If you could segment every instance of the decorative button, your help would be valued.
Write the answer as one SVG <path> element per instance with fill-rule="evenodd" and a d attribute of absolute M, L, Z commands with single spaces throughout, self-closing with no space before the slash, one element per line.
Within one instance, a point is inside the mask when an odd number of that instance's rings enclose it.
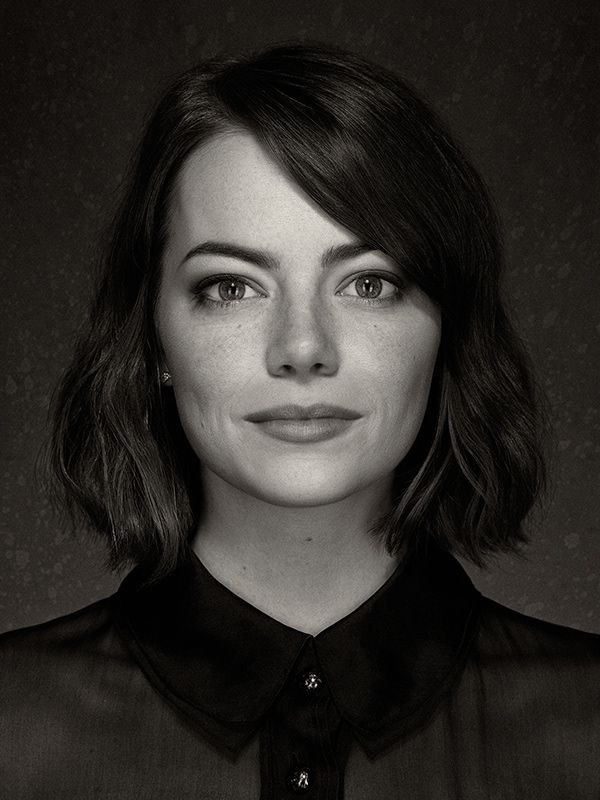
<path fill-rule="evenodd" d="M 288 784 L 293 792 L 300 793 L 307 791 L 311 788 L 311 778 L 309 770 L 304 767 L 299 767 L 288 774 Z"/>
<path fill-rule="evenodd" d="M 319 690 L 323 682 L 321 677 L 315 671 L 311 670 L 303 674 L 300 678 L 300 685 L 303 690 L 310 694 L 315 693 Z"/>

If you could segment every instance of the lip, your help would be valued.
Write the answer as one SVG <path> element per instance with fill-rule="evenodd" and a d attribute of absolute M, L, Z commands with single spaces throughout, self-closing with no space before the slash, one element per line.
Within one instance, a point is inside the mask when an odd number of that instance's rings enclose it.
<path fill-rule="evenodd" d="M 288 442 L 303 443 L 318 442 L 330 439 L 341 434 L 354 424 L 355 419 L 328 417 L 314 417 L 308 418 L 271 419 L 255 423 L 261 432 L 273 438 Z"/>
<path fill-rule="evenodd" d="M 358 419 L 362 416 L 360 413 L 343 407 L 334 405 L 316 404 L 305 406 L 290 404 L 267 409 L 245 416 L 248 421 L 260 423 L 275 421 L 306 421 L 320 419 L 347 421 Z"/>

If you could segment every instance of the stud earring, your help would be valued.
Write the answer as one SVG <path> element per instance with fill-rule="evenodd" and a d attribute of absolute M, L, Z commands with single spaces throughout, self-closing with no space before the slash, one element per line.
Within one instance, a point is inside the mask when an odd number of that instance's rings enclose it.
<path fill-rule="evenodd" d="M 165 370 L 161 372 L 161 374 L 160 379 L 162 384 L 165 385 L 170 381 L 171 377 L 170 373 Z"/>

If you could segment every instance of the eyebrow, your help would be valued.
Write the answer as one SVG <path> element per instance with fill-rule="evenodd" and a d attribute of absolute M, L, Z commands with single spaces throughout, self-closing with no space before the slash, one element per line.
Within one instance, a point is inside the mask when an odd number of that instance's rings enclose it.
<path fill-rule="evenodd" d="M 253 264 L 266 270 L 277 271 L 280 267 L 278 260 L 271 254 L 265 251 L 247 247 L 233 243 L 209 240 L 195 246 L 189 251 L 180 263 L 180 267 L 187 261 L 197 256 L 206 255 L 215 255 L 239 259 Z M 325 252 L 322 258 L 322 268 L 326 269 L 346 260 L 368 253 L 376 252 L 378 249 L 365 243 L 359 242 L 357 243 L 346 243 L 330 247 Z"/>

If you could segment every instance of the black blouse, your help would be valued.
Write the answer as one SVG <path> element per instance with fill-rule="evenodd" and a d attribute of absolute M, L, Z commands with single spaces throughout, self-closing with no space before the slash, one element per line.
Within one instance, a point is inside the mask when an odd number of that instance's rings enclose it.
<path fill-rule="evenodd" d="M 529 618 L 481 596 L 455 558 L 433 549 L 426 558 L 406 560 L 373 596 L 352 613 L 315 637 L 287 627 L 246 603 L 213 578 L 192 552 L 169 578 L 142 590 L 137 569 L 130 573 L 114 595 L 60 619 L 0 636 L 0 798 L 53 799 L 217 800 L 305 798 L 309 800 L 598 800 L 600 796 L 600 637 Z"/>

